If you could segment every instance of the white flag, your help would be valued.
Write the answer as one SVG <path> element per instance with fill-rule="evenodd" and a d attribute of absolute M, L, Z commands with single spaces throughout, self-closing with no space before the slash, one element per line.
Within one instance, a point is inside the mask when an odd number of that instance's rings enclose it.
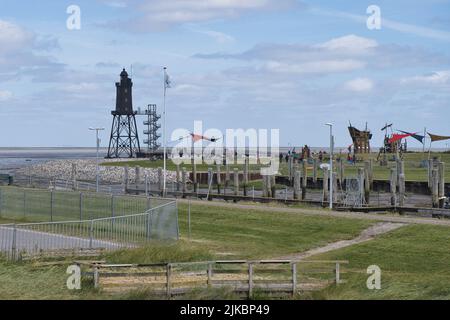
<path fill-rule="evenodd" d="M 164 68 L 164 83 L 165 89 L 170 88 L 171 88 L 171 81 L 169 76 L 166 71 L 166 68 Z"/>

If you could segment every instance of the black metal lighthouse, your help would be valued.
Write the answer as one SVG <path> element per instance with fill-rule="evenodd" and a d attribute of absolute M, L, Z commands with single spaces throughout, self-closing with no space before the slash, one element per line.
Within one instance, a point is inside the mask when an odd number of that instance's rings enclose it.
<path fill-rule="evenodd" d="M 116 107 L 115 111 L 112 111 L 113 119 L 107 158 L 135 157 L 140 151 L 140 146 L 135 116 L 136 116 L 137 112 L 133 111 L 132 98 L 132 88 L 133 84 L 124 68 L 120 75 L 120 82 L 116 82 Z"/>

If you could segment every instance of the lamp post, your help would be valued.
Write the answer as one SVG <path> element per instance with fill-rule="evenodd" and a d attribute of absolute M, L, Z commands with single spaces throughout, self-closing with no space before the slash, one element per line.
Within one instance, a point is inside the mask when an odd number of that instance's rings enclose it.
<path fill-rule="evenodd" d="M 333 207 L 333 157 L 334 145 L 333 128 L 333 124 L 331 123 L 327 123 L 324 125 L 329 126 L 330 130 L 330 176 L 330 189 L 329 202 L 330 208 L 332 211 Z"/>
<path fill-rule="evenodd" d="M 105 130 L 104 128 L 94 128 L 90 127 L 89 130 L 96 131 L 96 191 L 98 194 L 99 190 L 99 149 L 100 145 L 99 132 Z"/>

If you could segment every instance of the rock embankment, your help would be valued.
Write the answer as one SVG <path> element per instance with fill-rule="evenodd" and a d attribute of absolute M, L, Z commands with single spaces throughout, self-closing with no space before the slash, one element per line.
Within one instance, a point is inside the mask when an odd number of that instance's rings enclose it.
<path fill-rule="evenodd" d="M 21 175 L 55 179 L 72 180 L 73 163 L 76 167 L 75 179 L 79 181 L 94 181 L 96 178 L 96 159 L 84 159 L 82 160 L 55 160 L 22 168 L 16 171 L 17 174 Z M 100 166 L 100 181 L 104 183 L 123 183 L 124 177 L 124 167 L 110 165 L 112 166 Z M 158 183 L 158 169 L 146 168 L 140 168 L 140 178 L 143 182 L 147 175 L 149 183 Z M 130 162 L 129 174 L 128 175 L 130 183 L 135 181 L 135 170 Z M 176 172 L 167 171 L 167 182 L 176 182 Z M 101 160 L 105 162 L 111 162 L 124 161 L 122 160 L 112 160 Z"/>

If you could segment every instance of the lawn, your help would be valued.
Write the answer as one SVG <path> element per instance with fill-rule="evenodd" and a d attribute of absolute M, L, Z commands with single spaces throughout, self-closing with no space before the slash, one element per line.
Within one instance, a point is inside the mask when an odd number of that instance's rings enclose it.
<path fill-rule="evenodd" d="M 191 215 L 191 240 L 188 240 L 187 215 L 188 205 L 179 203 L 180 229 L 182 240 L 177 243 L 156 243 L 139 249 L 117 251 L 98 258 L 105 259 L 111 263 L 137 263 L 203 261 L 218 259 L 247 258 L 269 258 L 305 250 L 341 239 L 353 238 L 373 222 L 367 221 L 326 217 L 312 217 L 299 214 L 281 213 L 271 213 L 255 210 L 242 210 L 212 207 L 201 205 L 192 206 Z M 97 293 L 88 282 L 82 292 L 72 292 L 65 289 L 66 274 L 65 269 L 71 260 L 65 266 L 37 267 L 30 263 L 10 263 L 0 258 L 0 299 L 98 299 L 111 298 Z M 136 297 L 124 295 L 115 298 L 131 298 Z M 1 222 L 10 222 L 8 219 Z"/>
<path fill-rule="evenodd" d="M 446 299 L 450 299 L 450 229 L 446 227 L 421 225 L 411 225 L 381 236 L 375 240 L 313 257 L 313 259 L 343 259 L 351 261 L 347 269 L 351 272 L 343 276 L 347 283 L 336 287 L 332 287 L 315 295 L 319 299 Z M 366 270 L 368 266 L 374 264 L 381 268 L 381 290 L 368 290 L 366 286 L 367 275 Z"/>

